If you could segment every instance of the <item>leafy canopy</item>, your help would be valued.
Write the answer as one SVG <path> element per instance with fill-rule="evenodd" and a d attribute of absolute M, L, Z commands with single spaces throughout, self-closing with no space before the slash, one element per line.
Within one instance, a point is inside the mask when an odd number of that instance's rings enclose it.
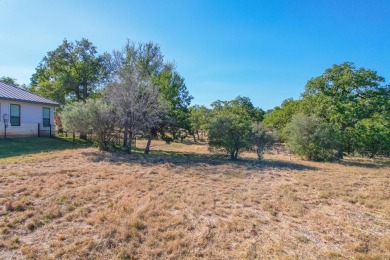
<path fill-rule="evenodd" d="M 64 39 L 62 44 L 53 51 L 48 52 L 36 69 L 36 71 L 31 78 L 31 90 L 39 94 L 57 101 L 63 104 L 70 100 L 73 101 L 86 101 L 87 98 L 93 96 L 102 88 L 108 77 L 109 71 L 107 65 L 110 58 L 108 54 L 99 55 L 94 45 L 88 40 L 83 38 L 82 40 L 73 42 Z"/>

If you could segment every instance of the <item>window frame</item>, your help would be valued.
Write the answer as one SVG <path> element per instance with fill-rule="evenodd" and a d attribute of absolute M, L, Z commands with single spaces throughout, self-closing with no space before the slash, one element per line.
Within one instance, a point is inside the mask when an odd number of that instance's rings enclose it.
<path fill-rule="evenodd" d="M 49 127 L 51 124 L 50 118 L 51 120 L 50 112 L 51 114 L 50 108 L 46 107 L 43 107 L 43 115 L 42 119 L 43 117 L 42 124 L 43 122 L 43 127 Z M 49 111 L 49 115 L 48 113 L 49 117 L 48 118 L 45 118 L 45 108 L 46 109 Z M 48 120 L 48 124 L 47 122 L 45 123 L 45 119 L 46 119 L 46 121 Z"/>
<path fill-rule="evenodd" d="M 10 104 L 10 111 L 9 122 L 10 126 L 21 126 L 21 105 L 19 104 Z M 13 116 L 12 113 L 12 106 L 17 106 L 18 108 L 19 115 L 17 116 Z M 14 119 L 18 119 L 17 124 L 13 124 Z"/>

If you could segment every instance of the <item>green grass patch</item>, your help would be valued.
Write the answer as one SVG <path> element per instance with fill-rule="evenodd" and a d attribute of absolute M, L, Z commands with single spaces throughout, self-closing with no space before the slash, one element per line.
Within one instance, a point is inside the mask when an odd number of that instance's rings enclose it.
<path fill-rule="evenodd" d="M 42 152 L 68 149 L 72 149 L 91 146 L 91 145 L 88 141 L 77 139 L 75 139 L 75 143 L 72 142 L 72 138 L 61 137 L 49 138 L 43 138 L 34 137 L 30 138 L 19 138 L 3 140 L 0 140 L 0 158 L 31 154 Z"/>

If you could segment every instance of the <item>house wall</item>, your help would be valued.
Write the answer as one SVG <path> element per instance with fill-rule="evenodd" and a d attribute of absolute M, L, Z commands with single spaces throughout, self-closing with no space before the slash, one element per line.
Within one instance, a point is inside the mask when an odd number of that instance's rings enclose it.
<path fill-rule="evenodd" d="M 20 117 L 21 125 L 19 126 L 12 126 L 8 122 L 7 133 L 7 137 L 17 137 L 38 136 L 38 123 L 40 124 L 41 130 L 45 130 L 49 131 L 50 127 L 43 127 L 43 107 L 50 108 L 50 122 L 52 126 L 52 135 L 55 131 L 54 116 L 54 106 L 39 104 L 30 103 L 4 100 L 0 99 L 0 138 L 4 137 L 4 125 L 3 116 L 6 112 L 10 117 L 10 104 L 16 104 L 20 105 L 20 109 L 21 119 Z"/>

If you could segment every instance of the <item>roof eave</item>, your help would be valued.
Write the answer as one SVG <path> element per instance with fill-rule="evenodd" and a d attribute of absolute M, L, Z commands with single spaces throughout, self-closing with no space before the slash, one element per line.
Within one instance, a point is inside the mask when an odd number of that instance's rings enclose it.
<path fill-rule="evenodd" d="M 61 105 L 58 103 L 50 103 L 44 102 L 32 101 L 28 100 L 16 99 L 4 97 L 0 97 L 0 101 L 1 99 L 5 100 L 21 102 L 37 104 L 47 105 L 52 106 L 58 107 Z"/>

